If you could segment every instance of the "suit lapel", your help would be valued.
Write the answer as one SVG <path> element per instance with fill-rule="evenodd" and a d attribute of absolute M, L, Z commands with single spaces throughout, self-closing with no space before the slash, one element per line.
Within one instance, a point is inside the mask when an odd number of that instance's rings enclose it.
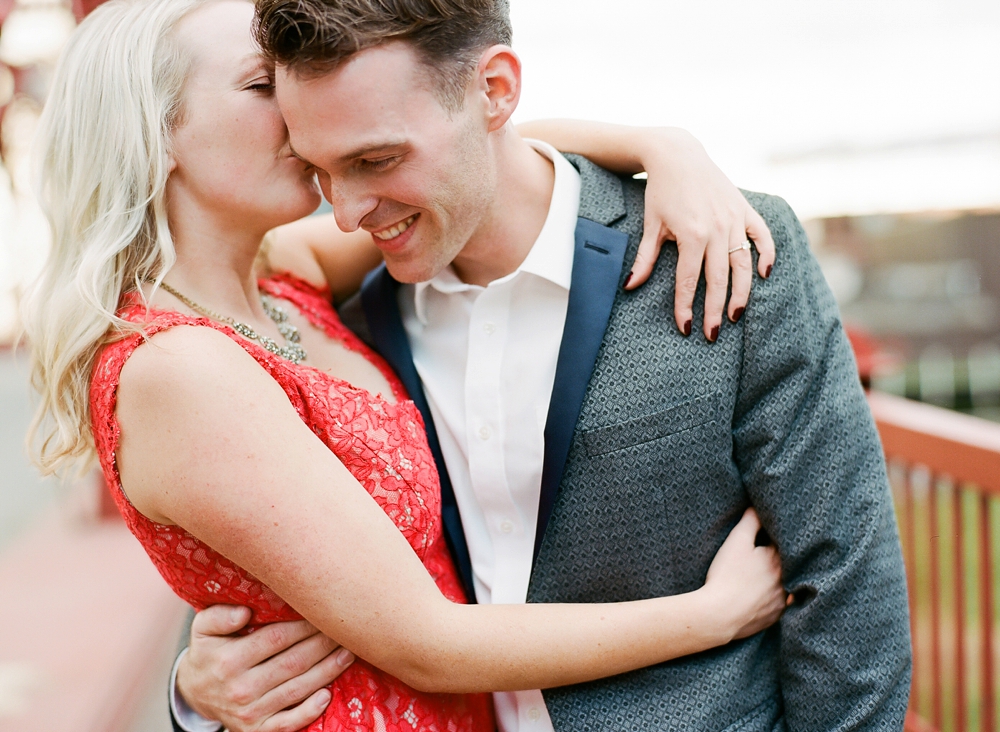
<path fill-rule="evenodd" d="M 575 252 L 568 308 L 545 429 L 545 449 L 534 553 L 536 559 L 554 506 L 577 420 L 623 274 L 623 263 L 628 240 L 627 234 L 607 227 L 627 214 L 621 182 L 612 174 L 579 156 L 566 155 L 581 174 L 580 216 L 575 233 Z M 398 308 L 397 293 L 399 285 L 382 265 L 366 277 L 361 293 L 362 305 L 376 348 L 397 373 L 423 416 L 430 446 L 440 475 L 444 532 L 463 581 L 470 602 L 475 602 L 471 563 L 459 512 L 434 425 Z"/>
<path fill-rule="evenodd" d="M 534 552 L 536 560 L 551 515 L 585 394 L 604 335 L 622 276 L 623 262 L 628 239 L 626 234 L 581 217 L 578 222 L 575 234 L 575 250 L 568 308 L 544 434 L 545 448 Z M 582 199 L 581 213 L 587 212 Z"/>
<path fill-rule="evenodd" d="M 367 276 L 362 286 L 361 296 L 362 304 L 376 350 L 383 356 L 399 377 L 422 415 L 429 443 L 438 471 L 441 486 L 442 516 L 445 537 L 455 559 L 470 603 L 476 603 L 472 574 L 471 562 L 456 501 L 424 390 L 414 363 L 411 349 L 399 311 L 397 296 L 399 283 L 391 277 L 383 264 Z"/>

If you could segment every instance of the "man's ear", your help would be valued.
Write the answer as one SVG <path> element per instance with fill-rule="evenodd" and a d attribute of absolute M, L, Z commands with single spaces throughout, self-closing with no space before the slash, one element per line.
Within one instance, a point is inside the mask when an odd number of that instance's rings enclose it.
<path fill-rule="evenodd" d="M 510 47 L 503 45 L 495 45 L 488 49 L 481 58 L 478 71 L 481 88 L 485 92 L 488 104 L 487 109 L 488 128 L 490 132 L 500 129 L 507 123 L 517 106 L 521 90 L 521 63 L 519 58 Z"/>

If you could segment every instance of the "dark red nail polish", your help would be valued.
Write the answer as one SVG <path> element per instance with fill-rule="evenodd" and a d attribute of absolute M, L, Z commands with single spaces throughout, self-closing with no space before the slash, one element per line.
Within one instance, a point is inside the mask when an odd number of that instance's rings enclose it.
<path fill-rule="evenodd" d="M 738 322 L 744 313 L 745 309 L 744 307 L 739 307 L 734 311 L 732 319 L 734 323 Z"/>
<path fill-rule="evenodd" d="M 627 288 L 627 287 L 631 280 L 633 276 L 633 272 L 630 271 L 628 275 L 626 277 L 623 284 L 623 288 Z"/>
<path fill-rule="evenodd" d="M 687 320 L 684 325 L 682 331 L 684 336 L 687 337 L 691 335 L 692 329 L 692 320 Z"/>
<path fill-rule="evenodd" d="M 708 340 L 712 343 L 716 342 L 719 335 L 720 330 L 720 326 L 714 326 L 711 332 Z"/>
<path fill-rule="evenodd" d="M 773 265 L 768 265 L 764 275 L 765 279 L 770 277 L 772 271 Z"/>

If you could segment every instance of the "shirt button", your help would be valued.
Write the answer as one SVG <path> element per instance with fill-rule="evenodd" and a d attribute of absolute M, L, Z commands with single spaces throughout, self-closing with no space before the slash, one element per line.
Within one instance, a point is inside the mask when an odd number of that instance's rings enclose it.
<path fill-rule="evenodd" d="M 483 325 L 483 331 L 489 335 L 494 333 L 496 328 L 494 323 L 488 322 Z"/>
<path fill-rule="evenodd" d="M 479 436 L 480 436 L 482 440 L 487 440 L 490 438 L 491 434 L 489 427 L 484 425 L 480 428 L 479 432 Z"/>
<path fill-rule="evenodd" d="M 500 528 L 503 533 L 507 534 L 511 533 L 514 529 L 514 523 L 508 519 L 504 519 L 500 524 Z"/>
<path fill-rule="evenodd" d="M 528 712 L 528 716 L 531 721 L 538 721 L 541 716 L 540 710 L 536 707 L 532 707 Z"/>

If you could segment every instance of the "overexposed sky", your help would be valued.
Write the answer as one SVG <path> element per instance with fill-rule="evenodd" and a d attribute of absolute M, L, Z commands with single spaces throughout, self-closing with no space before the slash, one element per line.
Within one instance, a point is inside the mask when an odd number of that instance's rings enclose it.
<path fill-rule="evenodd" d="M 511 0 L 517 50 L 525 65 L 525 87 L 517 119 L 572 116 L 635 124 L 673 124 L 691 130 L 738 185 L 784 195 L 804 216 L 931 208 L 1000 206 L 1000 1 L 994 0 L 518 0 Z"/>

